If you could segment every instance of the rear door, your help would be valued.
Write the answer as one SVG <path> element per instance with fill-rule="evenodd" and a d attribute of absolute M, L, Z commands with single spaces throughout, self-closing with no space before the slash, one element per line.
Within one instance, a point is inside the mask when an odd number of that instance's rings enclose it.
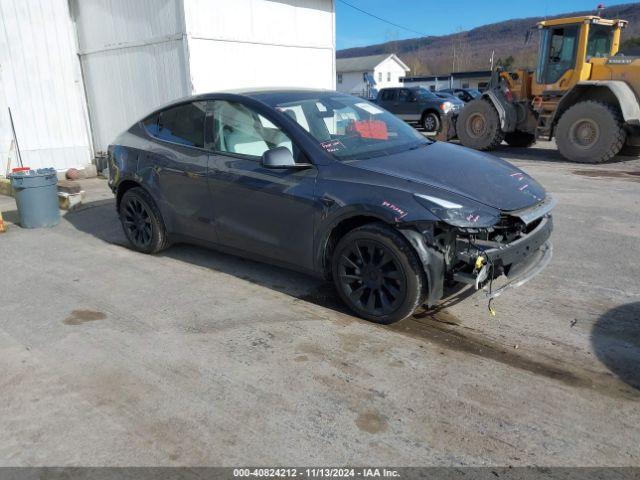
<path fill-rule="evenodd" d="M 396 89 L 384 89 L 380 92 L 379 99 L 380 99 L 378 103 L 381 107 L 393 113 L 397 113 L 396 110 L 397 105 L 396 100 Z"/>
<path fill-rule="evenodd" d="M 211 207 L 207 179 L 208 153 L 204 148 L 204 130 L 206 102 L 188 102 L 165 110 L 146 119 L 143 124 L 147 132 L 154 139 L 147 150 L 141 168 L 146 167 L 147 182 L 155 189 L 154 193 L 169 229 L 174 233 L 205 240 L 214 240 Z"/>

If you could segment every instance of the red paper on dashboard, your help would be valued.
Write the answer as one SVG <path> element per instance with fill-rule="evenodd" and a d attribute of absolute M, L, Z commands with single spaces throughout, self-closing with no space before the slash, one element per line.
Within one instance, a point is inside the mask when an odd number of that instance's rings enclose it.
<path fill-rule="evenodd" d="M 363 138 L 368 138 L 380 140 L 388 140 L 388 131 L 386 123 L 384 121 L 376 120 L 363 120 L 361 121 L 354 121 L 351 125 L 352 129 L 357 132 Z"/>

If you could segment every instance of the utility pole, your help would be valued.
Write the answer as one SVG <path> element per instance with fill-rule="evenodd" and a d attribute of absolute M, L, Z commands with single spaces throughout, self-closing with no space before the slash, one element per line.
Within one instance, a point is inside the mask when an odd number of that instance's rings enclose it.
<path fill-rule="evenodd" d="M 494 67 L 494 62 L 495 50 L 492 50 L 492 52 L 490 60 L 490 70 L 493 71 Z"/>

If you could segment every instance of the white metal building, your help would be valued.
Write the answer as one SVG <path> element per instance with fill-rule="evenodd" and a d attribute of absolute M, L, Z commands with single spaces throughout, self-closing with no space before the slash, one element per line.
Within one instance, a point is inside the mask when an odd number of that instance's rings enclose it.
<path fill-rule="evenodd" d="M 435 91 L 452 88 L 469 88 L 481 90 L 486 89 L 491 77 L 491 71 L 469 71 L 465 72 L 458 72 L 440 75 L 405 77 L 403 80 L 404 85 L 411 87 L 416 87 L 418 86 Z"/>
<path fill-rule="evenodd" d="M 337 90 L 342 92 L 360 96 L 367 96 L 368 88 L 366 76 L 373 79 L 377 90 L 388 87 L 397 87 L 402 86 L 402 80 L 410 69 L 396 54 L 382 54 L 372 56 L 345 58 L 341 58 L 336 61 L 336 84 Z"/>
<path fill-rule="evenodd" d="M 73 25 L 69 12 L 67 0 L 34 1 L 30 0 L 0 0 L 0 174 L 4 174 L 12 143 L 12 137 L 7 107 L 11 109 L 22 157 L 25 164 L 33 168 L 52 166 L 60 168 L 82 167 L 91 162 L 92 155 L 85 99 Z M 14 148 L 11 154 L 12 166 L 18 166 Z"/>
<path fill-rule="evenodd" d="M 259 87 L 298 87 L 335 88 L 335 0 L 0 0 L 0 147 L 0 167 L 4 166 L 11 141 L 5 106 L 11 106 L 23 159 L 30 167 L 51 166 L 62 169 L 90 164 L 93 152 L 104 151 L 115 136 L 154 108 L 179 97 L 217 90 Z"/>

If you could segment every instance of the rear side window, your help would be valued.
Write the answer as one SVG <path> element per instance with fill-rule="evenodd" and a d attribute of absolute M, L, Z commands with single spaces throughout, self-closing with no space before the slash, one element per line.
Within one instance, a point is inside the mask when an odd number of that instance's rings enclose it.
<path fill-rule="evenodd" d="M 147 118 L 143 123 L 148 133 L 158 139 L 193 147 L 204 148 L 204 127 L 206 102 L 194 102 L 170 108 L 160 113 Z"/>
<path fill-rule="evenodd" d="M 395 90 L 391 89 L 386 89 L 388 90 L 383 90 L 381 97 L 381 100 L 386 101 L 390 101 L 394 100 L 395 94 Z"/>

